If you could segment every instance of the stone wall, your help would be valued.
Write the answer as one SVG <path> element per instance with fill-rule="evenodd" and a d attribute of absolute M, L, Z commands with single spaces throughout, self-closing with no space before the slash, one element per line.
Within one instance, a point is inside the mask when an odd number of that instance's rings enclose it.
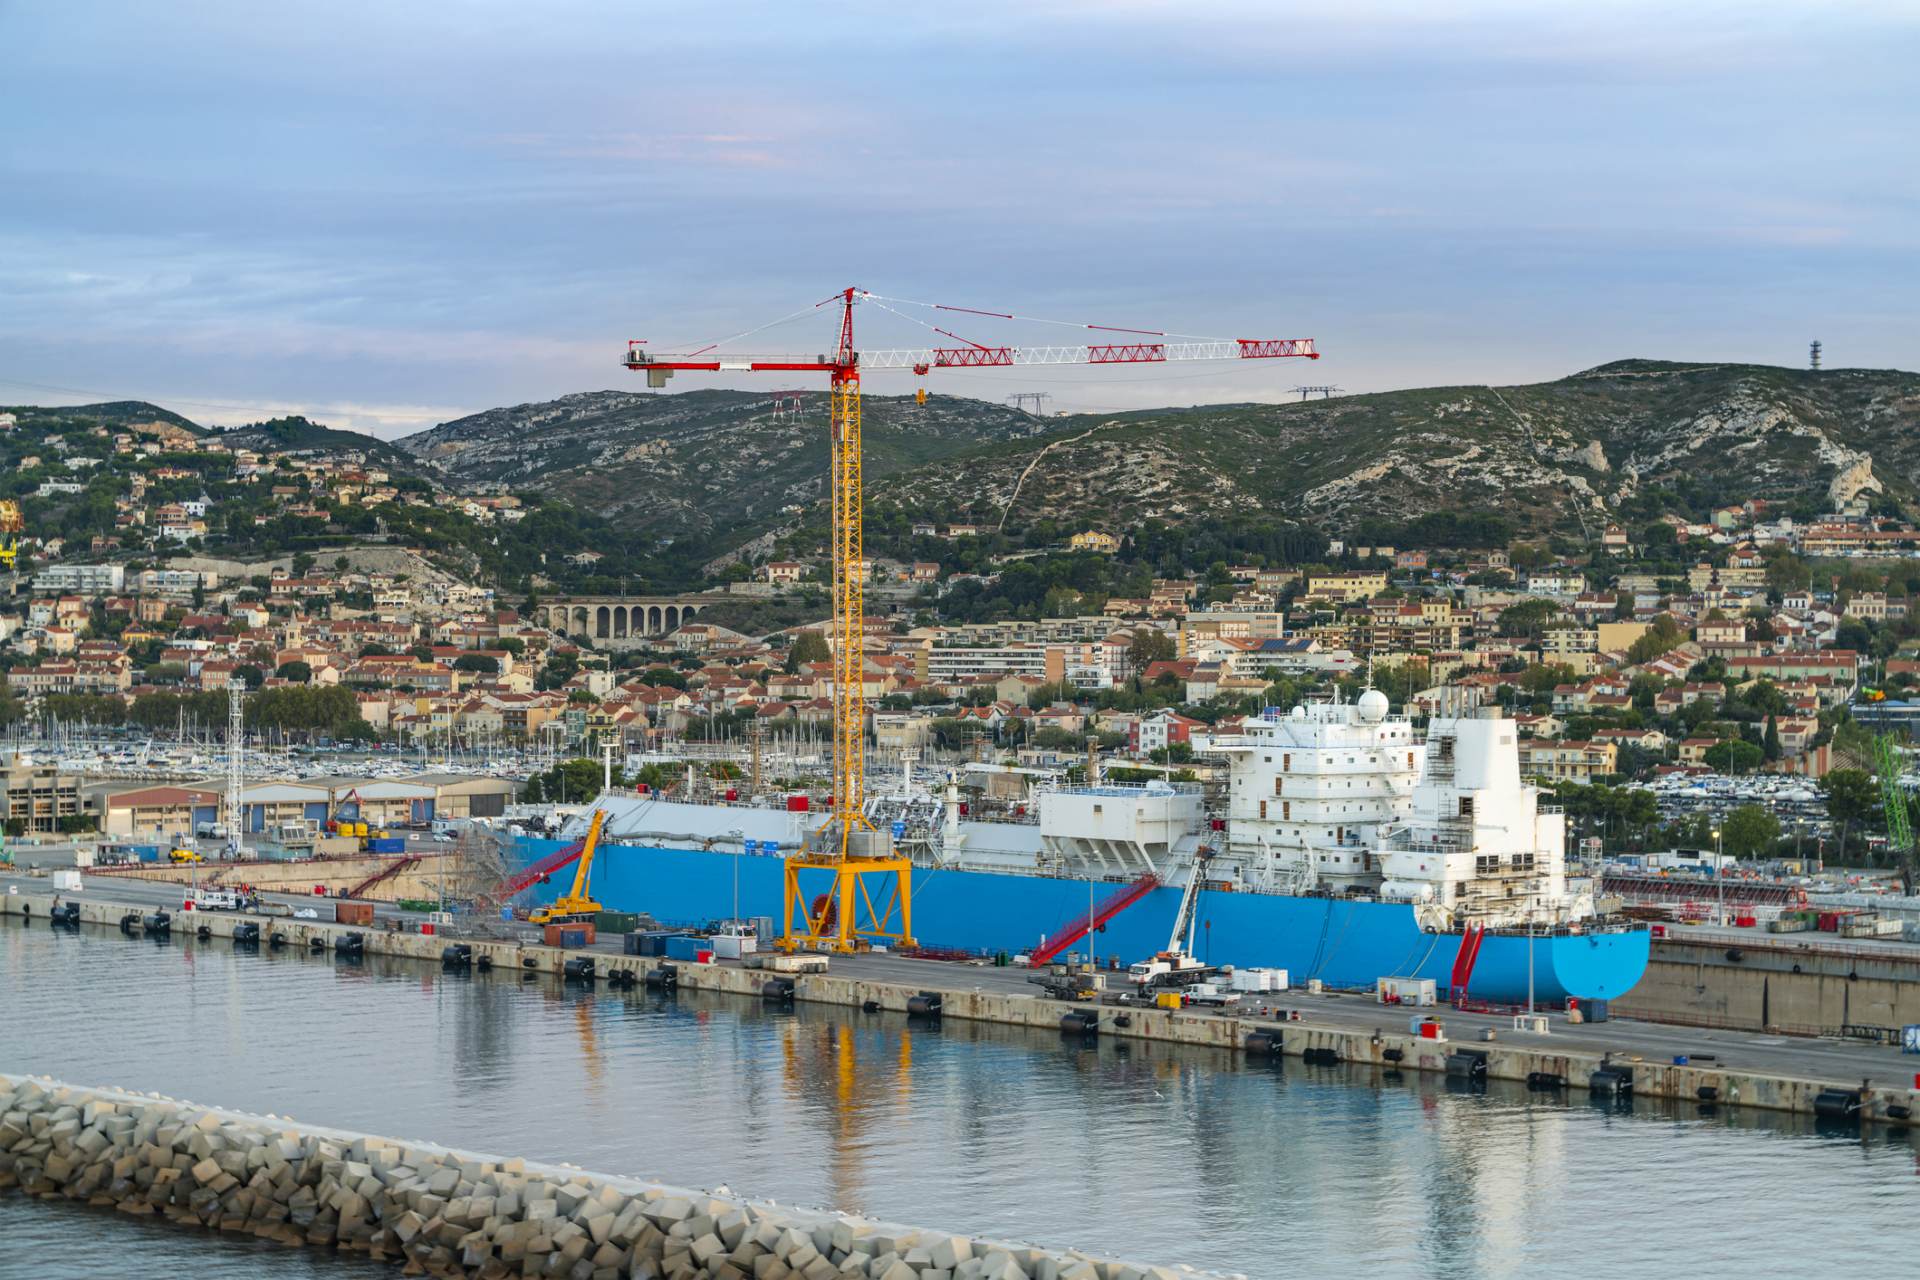
<path fill-rule="evenodd" d="M 1612 1002 L 1622 1016 L 1760 1031 L 1780 1030 L 1797 1034 L 1840 1035 L 1848 1028 L 1875 1027 L 1892 1032 L 1920 1021 L 1920 959 L 1827 940 L 1809 941 L 1802 935 L 1761 935 L 1749 944 L 1726 939 L 1672 938 L 1655 942 L 1647 973 L 1629 994 Z"/>
<path fill-rule="evenodd" d="M 605 1280 L 628 1276 L 770 1280 L 1183 1280 L 1192 1270 L 1147 1267 L 892 1225 L 863 1218 L 792 1208 L 528 1162 L 297 1124 L 282 1118 L 215 1110 L 167 1098 L 0 1075 L 0 1189 L 74 1200 L 196 1228 L 248 1234 L 292 1245 L 335 1247 L 405 1264 L 409 1273 L 503 1279 L 510 1276 Z"/>

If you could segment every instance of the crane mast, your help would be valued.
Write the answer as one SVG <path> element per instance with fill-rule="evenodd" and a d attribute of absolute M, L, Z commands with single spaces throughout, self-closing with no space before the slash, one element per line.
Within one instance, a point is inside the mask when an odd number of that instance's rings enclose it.
<path fill-rule="evenodd" d="M 630 340 L 624 364 L 632 371 L 646 373 L 650 388 L 662 388 L 675 372 L 826 372 L 830 381 L 830 506 L 833 615 L 829 625 L 833 690 L 834 787 L 830 817 L 785 864 L 782 947 L 852 951 L 877 940 L 912 947 L 911 861 L 893 848 L 890 831 L 876 829 L 865 814 L 865 646 L 861 368 L 910 370 L 920 377 L 937 368 L 981 368 L 1027 365 L 1160 363 L 1179 360 L 1320 358 L 1312 339 L 1199 339 L 1169 342 L 1164 332 L 1092 324 L 1073 327 L 1128 335 L 1128 341 L 1092 345 L 1027 347 L 980 344 L 931 324 L 924 327 L 963 345 L 859 351 L 854 344 L 853 316 L 856 302 L 871 301 L 892 312 L 888 301 L 1010 320 L 1023 319 L 1007 313 L 890 299 L 848 286 L 810 310 L 839 309 L 838 339 L 833 352 L 813 355 L 722 355 L 712 345 L 682 354 L 657 354 Z M 808 897 L 809 882 L 817 889 L 824 874 L 828 889 Z"/>

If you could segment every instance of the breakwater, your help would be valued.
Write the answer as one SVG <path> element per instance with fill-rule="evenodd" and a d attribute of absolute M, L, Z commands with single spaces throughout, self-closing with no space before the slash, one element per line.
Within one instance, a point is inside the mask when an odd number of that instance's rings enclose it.
<path fill-rule="evenodd" d="M 511 1275 L 606 1280 L 629 1276 L 827 1280 L 851 1275 L 886 1280 L 1168 1280 L 1193 1273 L 966 1237 L 542 1164 L 208 1108 L 163 1097 L 0 1075 L 0 1189 L 79 1201 L 194 1227 L 251 1235 L 291 1245 L 332 1247 L 405 1263 L 412 1272 L 500 1279 Z"/>
<path fill-rule="evenodd" d="M 598 981 L 661 985 L 783 1001 L 815 1002 L 912 1016 L 933 993 L 940 1018 L 1206 1047 L 1245 1054 L 1438 1073 L 1454 1079 L 1521 1081 L 1544 1092 L 1585 1091 L 1747 1107 L 1904 1128 L 1920 1113 L 1920 1091 L 1911 1088 L 1914 1059 L 1882 1055 L 1861 1071 L 1854 1062 L 1824 1073 L 1763 1064 L 1773 1048 L 1756 1043 L 1747 1049 L 1745 1066 L 1721 1056 L 1650 1051 L 1647 1030 L 1629 1025 L 1609 1028 L 1607 1044 L 1566 1045 L 1557 1037 L 1528 1036 L 1489 1041 L 1434 1040 L 1411 1032 L 1405 1011 L 1350 1004 L 1289 1021 L 1137 1007 L 1093 1006 L 996 991 L 941 988 L 966 974 L 930 964 L 928 986 L 873 980 L 831 972 L 785 972 L 726 964 L 664 964 L 656 960 L 511 942 L 468 941 L 474 965 L 560 976 L 586 967 Z M 176 915 L 173 928 L 223 938 L 250 924 L 258 927 L 263 944 L 331 952 L 351 942 L 369 952 L 438 962 L 449 938 L 399 931 L 356 929 L 327 922 L 249 917 L 226 912 Z M 78 904 L 81 922 L 136 929 L 146 908 L 90 898 Z M 53 895 L 22 894 L 0 897 L 0 911 L 45 918 Z"/>

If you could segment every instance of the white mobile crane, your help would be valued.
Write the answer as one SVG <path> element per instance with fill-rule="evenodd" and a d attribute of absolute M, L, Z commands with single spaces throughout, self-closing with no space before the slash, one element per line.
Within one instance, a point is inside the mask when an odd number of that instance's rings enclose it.
<path fill-rule="evenodd" d="M 1127 979 L 1144 994 L 1157 989 L 1189 986 L 1203 982 L 1219 970 L 1202 962 L 1192 955 L 1196 928 L 1199 896 L 1211 850 L 1203 845 L 1196 853 L 1167 947 L 1148 960 L 1130 965 Z"/>

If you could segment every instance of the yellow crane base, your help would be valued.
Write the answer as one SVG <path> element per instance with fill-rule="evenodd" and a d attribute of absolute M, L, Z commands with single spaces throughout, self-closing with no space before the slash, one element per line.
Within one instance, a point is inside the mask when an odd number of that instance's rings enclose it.
<path fill-rule="evenodd" d="M 805 852 L 785 859 L 784 877 L 783 933 L 777 944 L 785 951 L 807 950 L 851 953 L 869 948 L 878 941 L 896 947 L 914 947 L 911 922 L 911 860 L 900 856 L 860 858 Z"/>

